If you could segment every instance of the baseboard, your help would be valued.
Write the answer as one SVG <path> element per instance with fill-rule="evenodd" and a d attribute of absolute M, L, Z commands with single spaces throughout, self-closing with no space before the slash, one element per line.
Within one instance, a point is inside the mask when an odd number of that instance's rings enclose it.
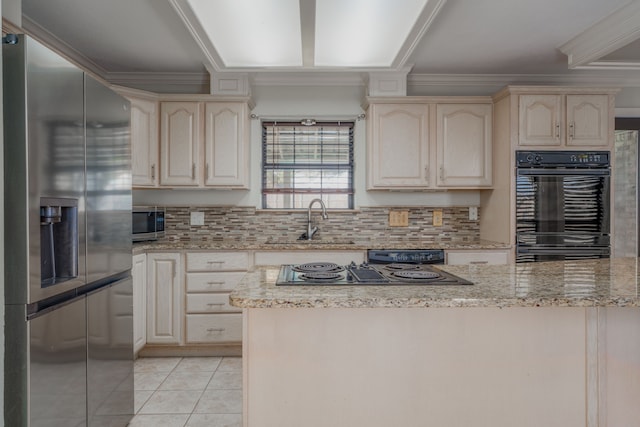
<path fill-rule="evenodd" d="M 217 345 L 195 346 L 183 346 L 161 345 L 146 345 L 138 352 L 137 357 L 197 357 L 220 356 L 242 356 L 242 344 L 215 344 Z"/>

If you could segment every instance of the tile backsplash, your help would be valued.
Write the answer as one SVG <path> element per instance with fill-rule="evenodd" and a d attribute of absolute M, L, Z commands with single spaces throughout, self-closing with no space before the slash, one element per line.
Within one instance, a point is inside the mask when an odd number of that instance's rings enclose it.
<path fill-rule="evenodd" d="M 312 214 L 313 223 L 318 226 L 319 231 L 315 238 L 345 240 L 368 240 L 411 241 L 415 240 L 454 243 L 466 243 L 479 241 L 479 220 L 469 220 L 469 209 L 465 207 L 436 207 L 444 212 L 442 226 L 433 226 L 433 207 L 364 207 L 352 212 L 342 211 L 329 212 L 329 218 L 325 220 L 321 218 L 319 210 L 315 209 Z M 166 208 L 166 234 L 165 241 L 182 242 L 203 242 L 225 239 L 260 242 L 273 241 L 294 241 L 307 229 L 307 211 L 272 211 L 258 210 L 252 207 L 222 207 L 174 206 Z M 405 227 L 389 227 L 389 213 L 390 209 L 408 211 L 409 225 Z M 191 212 L 204 212 L 204 225 L 190 226 Z"/>

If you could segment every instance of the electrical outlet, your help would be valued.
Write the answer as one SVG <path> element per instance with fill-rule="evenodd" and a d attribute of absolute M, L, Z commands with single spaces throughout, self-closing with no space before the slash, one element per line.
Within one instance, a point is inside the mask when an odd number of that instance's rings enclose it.
<path fill-rule="evenodd" d="M 204 212 L 191 212 L 190 215 L 190 225 L 195 226 L 203 226 L 204 224 Z"/>
<path fill-rule="evenodd" d="M 389 211 L 389 227 L 408 227 L 408 211 Z"/>
<path fill-rule="evenodd" d="M 469 207 L 469 220 L 473 221 L 477 221 L 478 219 L 478 207 L 472 207 Z"/>
<path fill-rule="evenodd" d="M 434 226 L 438 227 L 443 225 L 443 213 L 442 209 L 434 209 L 433 212 L 433 226 Z"/>

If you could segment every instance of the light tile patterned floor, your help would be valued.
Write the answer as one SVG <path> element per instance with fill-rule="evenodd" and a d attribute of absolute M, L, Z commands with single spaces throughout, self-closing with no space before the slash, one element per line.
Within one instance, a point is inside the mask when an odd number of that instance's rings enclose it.
<path fill-rule="evenodd" d="M 135 408 L 136 414 L 128 426 L 132 427 L 240 427 L 242 423 L 242 359 L 238 357 L 168 357 L 166 358 L 140 358 L 135 361 Z"/>

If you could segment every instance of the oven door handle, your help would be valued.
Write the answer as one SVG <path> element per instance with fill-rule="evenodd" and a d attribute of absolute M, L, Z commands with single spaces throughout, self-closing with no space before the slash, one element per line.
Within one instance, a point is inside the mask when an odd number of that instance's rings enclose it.
<path fill-rule="evenodd" d="M 516 168 L 517 175 L 522 176 L 610 176 L 611 172 L 609 168 L 605 169 L 580 169 L 558 168 L 541 169 L 539 168 Z"/>
<path fill-rule="evenodd" d="M 583 255 L 587 254 L 600 255 L 610 254 L 610 248 L 604 247 L 592 247 L 587 248 L 565 247 L 546 247 L 542 248 L 540 247 L 536 248 L 526 247 L 517 247 L 517 253 L 520 254 L 545 255 L 555 255 L 559 254 L 572 255 Z"/>

